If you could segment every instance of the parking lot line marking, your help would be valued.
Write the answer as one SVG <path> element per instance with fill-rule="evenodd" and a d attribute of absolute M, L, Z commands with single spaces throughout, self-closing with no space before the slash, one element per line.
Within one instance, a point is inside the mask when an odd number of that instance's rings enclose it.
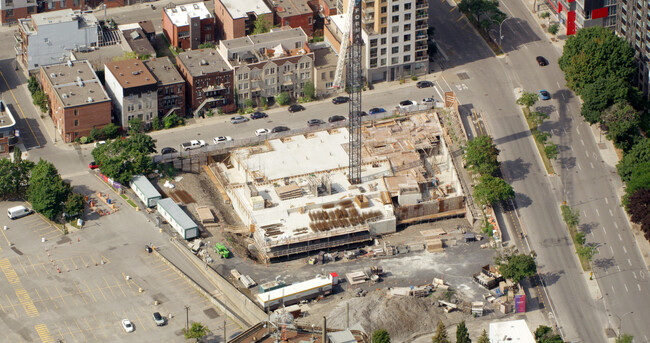
<path fill-rule="evenodd" d="M 60 308 L 59 307 L 55 301 L 54 299 L 49 292 L 49 291 L 46 287 L 45 290 L 48 295 L 49 300 L 51 301 L 55 308 L 56 309 Z"/>
<path fill-rule="evenodd" d="M 84 330 L 88 331 L 93 337 L 95 342 L 96 340 L 97 342 L 97 337 L 95 335 L 94 330 L 88 322 L 86 317 L 83 318 L 86 323 L 87 329 Z"/>
<path fill-rule="evenodd" d="M 88 266 L 88 262 L 87 264 L 86 261 L 82 258 L 84 257 L 80 256 L 79 257 L 82 262 L 84 266 Z"/>
<path fill-rule="evenodd" d="M 28 276 L 29 276 L 29 272 L 28 274 L 27 270 L 24 265 L 19 258 L 18 261 L 20 265 L 23 270 L 25 275 Z"/>
<path fill-rule="evenodd" d="M 57 261 L 58 264 L 59 262 L 62 266 L 63 267 L 62 270 L 69 270 L 69 269 L 65 263 L 65 259 L 61 259 L 63 260 Z"/>
<path fill-rule="evenodd" d="M 65 305 L 67 306 L 67 302 L 66 301 L 63 297 L 63 296 L 56 285 L 54 286 L 56 290 L 59 295 L 59 299 L 60 297 L 63 302 L 64 304 Z"/>
<path fill-rule="evenodd" d="M 97 302 L 97 300 L 93 293 L 93 292 L 82 280 L 81 283 L 88 291 L 91 295 L 95 303 Z M 78 288 L 80 287 L 78 286 L 77 286 Z"/>
<path fill-rule="evenodd" d="M 26 256 L 28 260 L 29 264 L 29 266 L 31 266 L 33 270 L 37 277 L 39 276 L 39 274 L 32 262 L 30 258 L 28 257 L 30 256 Z"/>
<path fill-rule="evenodd" d="M 110 290 L 111 294 L 112 292 L 113 297 L 116 297 L 115 294 L 112 289 L 110 285 L 104 276 L 103 279 L 107 285 L 109 290 Z"/>
<path fill-rule="evenodd" d="M 118 280 L 114 280 L 116 279 L 112 276 L 111 277 L 117 286 L 125 297 L 127 296 L 123 289 L 122 288 L 121 284 L 122 282 Z M 123 282 L 126 283 L 126 281 Z"/>
<path fill-rule="evenodd" d="M 6 293 L 5 295 L 11 307 L 14 311 L 15 315 L 18 316 L 18 313 L 16 309 L 15 310 L 15 306 Z"/>
<path fill-rule="evenodd" d="M 43 343 L 54 343 L 54 340 L 51 335 L 46 325 L 44 324 L 39 324 L 34 327 L 39 337 Z"/>
<path fill-rule="evenodd" d="M 132 305 L 132 308 L 134 312 L 136 317 L 136 321 L 138 322 L 140 327 L 142 327 L 145 332 L 147 330 L 144 324 L 144 322 L 138 314 L 134 307 Z"/>
<path fill-rule="evenodd" d="M 10 261 L 6 258 L 2 258 L 4 259 L 0 259 L 0 268 L 3 272 L 9 283 L 13 285 L 20 284 L 20 280 L 17 274 L 12 266 Z"/>
<path fill-rule="evenodd" d="M 104 263 L 110 263 L 110 260 L 105 257 L 106 256 L 101 255 L 102 259 L 106 262 Z"/>
<path fill-rule="evenodd" d="M 49 300 L 41 297 L 40 294 L 37 289 L 34 289 L 39 299 L 35 302 L 41 303 L 40 304 L 45 307 L 45 310 L 46 312 L 50 310 L 46 304 L 46 300 Z"/>
<path fill-rule="evenodd" d="M 74 335 L 69 326 L 64 320 L 63 322 L 64 324 L 68 330 L 69 333 L 72 337 L 75 343 L 76 342 L 77 342 L 75 335 Z"/>
<path fill-rule="evenodd" d="M 106 301 L 107 299 L 107 298 L 102 290 L 102 288 L 98 285 L 97 289 L 98 289 L 104 298 Z"/>
<path fill-rule="evenodd" d="M 73 257 L 71 258 L 70 259 L 70 260 L 74 266 L 76 270 L 77 268 L 78 270 L 78 267 L 76 263 L 74 261 L 74 257 Z"/>
<path fill-rule="evenodd" d="M 39 313 L 33 302 L 31 298 L 25 289 L 23 287 L 15 289 L 15 293 L 28 316 L 31 317 L 35 317 L 39 316 Z"/>
<path fill-rule="evenodd" d="M 88 303 L 83 295 L 84 292 L 81 290 L 76 282 L 73 282 L 76 287 L 78 291 L 78 293 L 86 305 L 87 303 L 88 305 Z"/>
<path fill-rule="evenodd" d="M 75 319 L 73 319 L 73 321 L 75 325 L 78 329 L 81 334 L 83 335 L 86 340 L 86 342 L 88 338 L 85 332 L 86 330 L 81 328 L 78 323 L 77 323 Z"/>

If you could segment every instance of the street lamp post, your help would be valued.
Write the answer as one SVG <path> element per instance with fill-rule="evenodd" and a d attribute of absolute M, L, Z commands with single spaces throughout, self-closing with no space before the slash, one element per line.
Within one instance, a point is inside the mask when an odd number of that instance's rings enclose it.
<path fill-rule="evenodd" d="M 614 314 L 615 313 L 610 314 L 610 316 L 613 315 L 619 319 L 618 332 L 618 336 L 620 339 L 622 332 L 621 334 L 622 325 L 622 321 L 624 317 L 630 314 L 632 314 L 635 312 L 631 311 L 624 314 L 619 317 L 618 315 Z"/>
<path fill-rule="evenodd" d="M 502 25 L 508 20 L 513 18 L 511 17 L 512 18 L 507 18 L 502 21 L 499 27 L 499 47 L 501 50 L 502 46 L 502 37 L 503 39 L 502 32 Z"/>

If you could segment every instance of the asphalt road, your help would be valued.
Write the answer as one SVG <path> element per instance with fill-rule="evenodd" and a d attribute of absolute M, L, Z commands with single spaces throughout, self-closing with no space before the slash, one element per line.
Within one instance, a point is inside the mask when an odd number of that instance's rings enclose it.
<path fill-rule="evenodd" d="M 445 2 L 432 1 L 430 7 L 430 23 L 436 27 L 435 36 L 447 60 L 441 63 L 446 69 L 439 84 L 444 90 L 455 90 L 464 108 L 480 111 L 501 152 L 502 172 L 515 189 L 517 206 L 532 249 L 537 252 L 542 276 L 546 283 L 563 333 L 568 341 L 605 342 L 604 327 L 618 329 L 622 321 L 622 331 L 633 335 L 640 341 L 646 341 L 650 331 L 643 323 L 649 313 L 647 273 L 614 190 L 621 185 L 614 169 L 603 163 L 597 144 L 579 114 L 579 100 L 565 87 L 563 75 L 556 62 L 561 52 L 548 41 L 521 1 L 513 0 L 501 3 L 509 18 L 503 25 L 503 47 L 508 56 L 494 58 L 489 48 L 458 13 Z M 552 140 L 559 145 L 560 155 L 555 165 L 557 176 L 547 176 L 513 93 L 516 86 L 535 93 L 543 88 L 551 92 L 552 100 L 538 102 L 537 107 L 552 114 L 541 128 L 554 134 Z M 583 229 L 588 232 L 587 241 L 601 244 L 598 255 L 594 258 L 595 274 L 605 300 L 595 301 L 589 292 L 570 239 L 560 216 L 559 207 L 562 201 L 580 210 Z M 545 56 L 552 63 L 544 68 L 537 66 L 534 57 L 539 55 Z"/>

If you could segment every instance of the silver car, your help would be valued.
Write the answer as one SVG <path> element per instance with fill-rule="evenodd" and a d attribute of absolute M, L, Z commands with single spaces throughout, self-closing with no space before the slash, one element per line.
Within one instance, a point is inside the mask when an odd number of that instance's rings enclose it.
<path fill-rule="evenodd" d="M 233 118 L 232 116 L 230 120 L 232 124 L 236 124 L 245 122 L 249 121 L 249 118 L 241 116 L 234 116 Z"/>

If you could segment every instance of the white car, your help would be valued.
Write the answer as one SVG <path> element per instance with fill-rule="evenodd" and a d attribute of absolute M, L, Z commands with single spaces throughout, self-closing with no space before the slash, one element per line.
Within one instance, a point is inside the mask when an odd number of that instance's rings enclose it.
<path fill-rule="evenodd" d="M 106 144 L 106 141 L 101 140 L 103 141 L 98 141 L 94 143 L 94 148 L 98 147 L 100 145 Z"/>
<path fill-rule="evenodd" d="M 127 319 L 123 319 L 121 323 L 124 330 L 128 333 L 132 332 L 134 331 L 134 327 L 132 323 Z"/>
<path fill-rule="evenodd" d="M 219 137 L 215 137 L 213 141 L 215 145 L 216 144 L 232 141 L 233 139 L 229 136 L 217 136 Z"/>
<path fill-rule="evenodd" d="M 258 129 L 255 131 L 255 135 L 259 137 L 260 136 L 266 135 L 271 131 L 269 130 L 264 128 L 262 129 Z"/>
<path fill-rule="evenodd" d="M 421 103 L 424 104 L 435 104 L 435 99 L 430 97 L 431 98 L 424 98 Z"/>
<path fill-rule="evenodd" d="M 399 103 L 399 108 L 404 109 L 405 109 L 411 106 L 417 105 L 417 101 L 405 100 Z"/>

